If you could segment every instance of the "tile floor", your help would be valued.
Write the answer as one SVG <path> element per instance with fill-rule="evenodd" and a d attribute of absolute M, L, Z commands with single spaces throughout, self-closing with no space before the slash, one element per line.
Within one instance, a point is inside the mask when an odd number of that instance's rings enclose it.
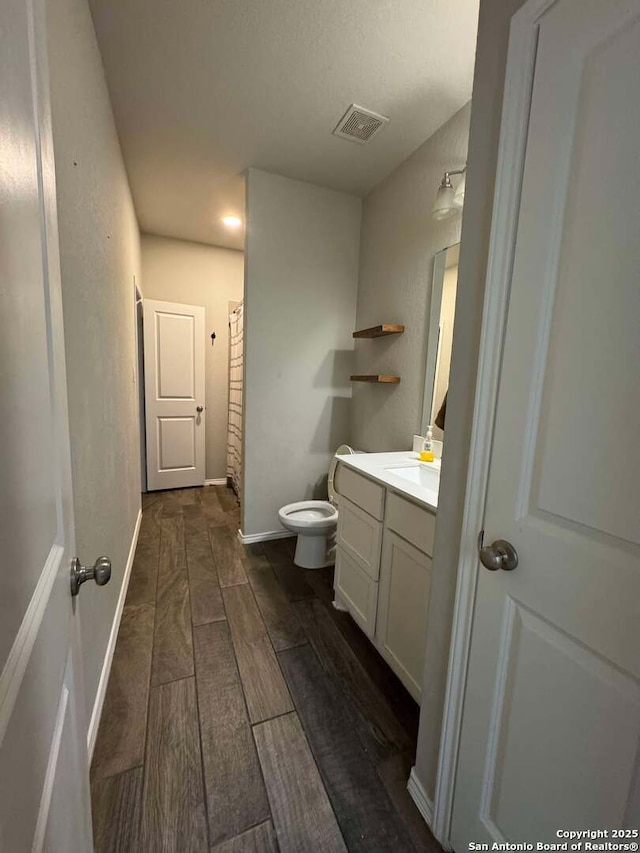
<path fill-rule="evenodd" d="M 303 571 L 292 563 L 294 539 L 244 547 L 235 539 L 240 515 L 234 494 L 224 486 L 144 494 L 142 524 L 92 765 L 93 820 L 96 851 L 257 853 L 305 851 L 441 851 L 406 793 L 406 781 L 414 756 L 419 708 L 350 618 L 332 609 L 332 570 Z"/>

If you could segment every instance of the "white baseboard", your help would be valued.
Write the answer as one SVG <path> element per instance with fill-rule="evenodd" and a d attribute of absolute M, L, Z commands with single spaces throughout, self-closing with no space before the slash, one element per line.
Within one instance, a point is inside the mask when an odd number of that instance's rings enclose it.
<path fill-rule="evenodd" d="M 245 545 L 252 544 L 264 541 L 274 540 L 284 538 L 290 538 L 294 536 L 290 531 L 283 530 L 281 531 L 271 531 L 255 534 L 244 535 L 241 530 L 238 530 L 238 538 L 241 543 Z"/>
<path fill-rule="evenodd" d="M 227 486 L 227 478 L 205 479 L 204 486 L 221 486 L 219 485 Z"/>
<path fill-rule="evenodd" d="M 87 742 L 89 762 L 91 762 L 111 668 L 116 643 L 135 553 L 142 517 L 142 509 L 140 507 L 134 529 L 122 583 L 115 612 L 93 708 L 87 734 Z"/>
<path fill-rule="evenodd" d="M 407 790 L 418 810 L 431 830 L 433 821 L 433 803 L 429 798 L 424 788 L 418 778 L 415 771 L 415 767 L 412 767 L 407 786 Z"/>

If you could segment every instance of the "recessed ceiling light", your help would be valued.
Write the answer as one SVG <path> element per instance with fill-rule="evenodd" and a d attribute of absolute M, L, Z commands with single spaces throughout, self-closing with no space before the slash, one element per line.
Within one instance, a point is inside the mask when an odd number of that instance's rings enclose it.
<path fill-rule="evenodd" d="M 242 221 L 239 217 L 230 215 L 231 216 L 226 216 L 222 218 L 222 221 L 227 227 L 234 228 L 240 227 L 242 225 Z"/>

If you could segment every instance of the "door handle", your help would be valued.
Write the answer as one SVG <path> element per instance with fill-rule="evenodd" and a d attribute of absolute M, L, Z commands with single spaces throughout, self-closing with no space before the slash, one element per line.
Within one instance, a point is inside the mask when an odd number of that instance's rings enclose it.
<path fill-rule="evenodd" d="M 200 405 L 196 407 L 197 414 L 198 413 L 202 413 L 204 409 L 204 407 Z"/>
<path fill-rule="evenodd" d="M 85 567 L 81 565 L 79 558 L 76 557 L 72 559 L 70 578 L 71 596 L 77 596 L 81 585 L 88 580 L 93 579 L 98 586 L 103 586 L 109 582 L 111 575 L 111 561 L 107 556 L 101 556 L 92 567 Z"/>
<path fill-rule="evenodd" d="M 495 571 L 499 570 L 510 571 L 514 570 L 518 564 L 518 555 L 516 550 L 511 543 L 506 540 L 500 539 L 494 541 L 491 545 L 483 547 L 482 543 L 484 531 L 479 535 L 478 548 L 478 553 L 480 561 L 484 567 L 490 571 Z"/>

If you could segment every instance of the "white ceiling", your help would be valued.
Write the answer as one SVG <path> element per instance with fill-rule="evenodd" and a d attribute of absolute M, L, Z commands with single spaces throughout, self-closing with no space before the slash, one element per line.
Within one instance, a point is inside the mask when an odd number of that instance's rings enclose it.
<path fill-rule="evenodd" d="M 225 214 L 244 215 L 244 172 L 249 166 L 364 196 L 464 104 L 471 97 L 478 0 L 90 0 L 137 214 L 143 231 L 235 248 L 243 247 L 243 232 L 232 232 L 219 222 Z M 332 136 L 330 132 L 352 101 L 391 118 L 390 123 L 365 147 Z"/>

